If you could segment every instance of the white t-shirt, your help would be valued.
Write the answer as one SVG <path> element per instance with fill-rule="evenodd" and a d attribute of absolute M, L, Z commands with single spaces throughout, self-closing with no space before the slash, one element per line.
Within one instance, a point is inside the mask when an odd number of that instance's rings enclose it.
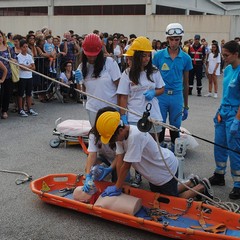
<path fill-rule="evenodd" d="M 19 65 L 20 64 L 22 64 L 26 66 L 29 66 L 34 63 L 33 57 L 32 56 L 28 54 L 24 55 L 21 53 L 19 53 L 17 57 Z M 20 67 L 19 72 L 19 77 L 22 78 L 28 79 L 32 78 L 32 72 L 30 71 L 22 70 Z"/>
<path fill-rule="evenodd" d="M 218 67 L 216 71 L 216 75 L 220 75 L 220 67 L 221 59 L 220 52 L 216 58 L 214 58 L 214 54 L 212 52 L 210 53 L 209 54 L 207 62 L 208 60 L 208 70 L 209 74 L 213 74 L 215 68 L 217 63 L 219 63 Z"/>
<path fill-rule="evenodd" d="M 96 78 L 93 78 L 92 76 L 94 68 L 94 64 L 88 64 L 88 73 L 86 77 L 83 81 L 84 86 L 85 85 L 86 89 L 86 93 L 88 93 L 95 96 L 96 97 L 112 103 L 117 104 L 116 86 L 113 82 L 121 78 L 121 74 L 120 70 L 116 62 L 113 58 L 107 56 L 105 64 L 101 73 L 100 72 L 100 77 Z M 101 101 L 91 97 L 87 96 L 86 109 L 95 112 L 104 107 L 109 106 L 107 103 Z M 82 67 L 80 64 L 80 69 L 81 71 Z"/>
<path fill-rule="evenodd" d="M 114 150 L 110 148 L 108 144 L 103 144 L 99 141 L 96 145 L 95 143 L 96 139 L 94 135 L 95 134 L 90 133 L 89 135 L 88 148 L 88 152 L 94 152 L 98 153 L 98 155 L 102 156 L 110 163 L 114 160 L 115 156 L 116 155 Z"/>
<path fill-rule="evenodd" d="M 61 72 L 60 77 L 59 77 L 63 82 L 63 83 L 67 84 L 69 80 L 68 79 L 65 73 L 66 72 Z M 75 71 L 72 71 L 72 76 L 76 75 L 75 74 Z"/>
<path fill-rule="evenodd" d="M 172 176 L 165 165 L 160 153 L 157 143 L 149 133 L 140 132 L 136 126 L 130 125 L 129 135 L 127 139 L 121 142 L 116 142 L 116 154 L 125 154 L 123 160 L 126 162 L 132 163 L 133 168 L 137 170 L 140 174 L 153 184 L 157 186 L 161 186 L 171 180 Z M 165 160 L 171 172 L 175 175 L 177 171 L 178 167 L 178 160 L 170 150 L 165 148 L 161 148 L 162 153 Z"/>
<path fill-rule="evenodd" d="M 121 47 L 118 45 L 117 44 L 113 51 L 115 57 L 115 61 L 116 59 L 117 63 L 121 63 L 121 57 L 116 57 L 121 54 Z"/>
<path fill-rule="evenodd" d="M 151 76 L 152 82 L 147 79 L 146 72 L 144 71 L 141 72 L 138 85 L 135 85 L 129 78 L 129 69 L 127 69 L 127 70 L 123 72 L 118 86 L 117 93 L 118 94 L 128 95 L 128 100 L 127 107 L 128 109 L 141 115 L 141 117 L 146 110 L 146 105 L 151 102 L 152 106 L 152 107 L 150 111 L 150 117 L 156 119 L 162 122 L 162 118 L 158 102 L 158 100 L 155 96 L 151 101 L 146 100 L 145 96 L 142 94 L 146 91 L 151 89 L 160 88 L 164 87 L 165 85 L 160 73 L 158 70 L 154 72 Z M 127 114 L 128 118 L 128 122 L 137 122 L 141 118 L 129 112 Z"/>

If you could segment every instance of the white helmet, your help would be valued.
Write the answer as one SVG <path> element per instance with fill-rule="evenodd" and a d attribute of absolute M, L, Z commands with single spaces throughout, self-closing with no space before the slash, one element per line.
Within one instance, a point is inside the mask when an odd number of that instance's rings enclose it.
<path fill-rule="evenodd" d="M 184 36 L 184 31 L 182 25 L 178 23 L 170 23 L 166 28 L 166 37 L 182 36 Z"/>

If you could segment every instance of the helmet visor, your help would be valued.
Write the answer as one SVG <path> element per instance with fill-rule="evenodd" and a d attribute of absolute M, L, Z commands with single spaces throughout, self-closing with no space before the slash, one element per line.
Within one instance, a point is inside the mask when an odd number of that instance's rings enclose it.
<path fill-rule="evenodd" d="M 180 28 L 172 28 L 170 29 L 165 33 L 170 36 L 175 34 L 176 35 L 180 35 L 184 33 L 184 31 Z"/>

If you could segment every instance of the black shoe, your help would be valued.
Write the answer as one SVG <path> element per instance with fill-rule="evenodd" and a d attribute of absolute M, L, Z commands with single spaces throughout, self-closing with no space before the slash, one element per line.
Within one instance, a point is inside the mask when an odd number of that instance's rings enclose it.
<path fill-rule="evenodd" d="M 188 95 L 192 95 L 192 89 L 189 89 Z"/>
<path fill-rule="evenodd" d="M 202 95 L 200 91 L 198 91 L 197 96 L 201 97 Z"/>
<path fill-rule="evenodd" d="M 213 173 L 215 174 L 211 177 L 209 179 L 211 185 L 225 186 L 225 183 L 224 174 Z"/>
<path fill-rule="evenodd" d="M 214 195 L 213 191 L 211 187 L 211 185 L 208 179 L 207 178 L 203 178 L 201 182 L 199 183 L 202 184 L 204 187 L 204 195 L 212 199 L 213 199 Z"/>
<path fill-rule="evenodd" d="M 230 193 L 229 196 L 229 198 L 235 200 L 240 199 L 240 188 L 234 187 Z"/>

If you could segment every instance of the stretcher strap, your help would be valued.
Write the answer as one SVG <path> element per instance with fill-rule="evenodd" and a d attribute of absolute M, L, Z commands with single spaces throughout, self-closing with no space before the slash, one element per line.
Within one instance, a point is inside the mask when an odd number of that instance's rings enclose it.
<path fill-rule="evenodd" d="M 222 223 L 211 226 L 207 226 L 207 225 L 204 219 L 203 212 L 202 210 L 201 212 L 199 222 L 200 226 L 192 226 L 189 228 L 196 229 L 201 229 L 205 231 L 206 232 L 217 234 L 218 233 L 224 233 L 225 235 L 226 229 L 227 231 L 226 225 Z"/>

